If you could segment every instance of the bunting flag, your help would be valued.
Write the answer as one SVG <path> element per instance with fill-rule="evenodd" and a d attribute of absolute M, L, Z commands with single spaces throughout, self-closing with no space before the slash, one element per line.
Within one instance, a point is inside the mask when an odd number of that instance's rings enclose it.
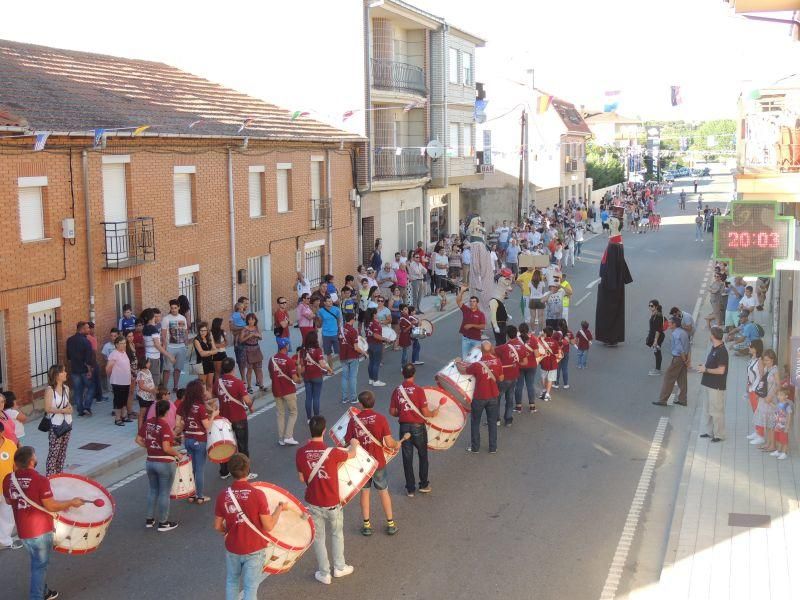
<path fill-rule="evenodd" d="M 419 148 L 420 154 L 420 156 L 425 156 L 426 150 L 426 146 L 425 148 L 424 146 Z"/>
<path fill-rule="evenodd" d="M 255 119 L 251 117 L 247 117 L 249 118 L 245 118 L 240 127 L 237 131 L 237 133 L 240 133 L 246 128 L 253 123 Z"/>
<path fill-rule="evenodd" d="M 537 98 L 536 107 L 536 114 L 542 114 L 546 113 L 552 101 L 553 97 L 549 95 L 541 95 Z"/>
<path fill-rule="evenodd" d="M 43 150 L 50 135 L 50 132 L 40 132 L 35 134 L 35 138 L 34 151 L 41 151 Z"/>
<path fill-rule="evenodd" d="M 203 119 L 197 119 L 189 124 L 189 127 L 190 129 L 203 122 Z"/>
<path fill-rule="evenodd" d="M 96 148 L 100 147 L 102 145 L 102 141 L 105 134 L 105 128 L 95 128 L 94 131 L 94 136 L 93 147 Z"/>
<path fill-rule="evenodd" d="M 680 105 L 682 101 L 680 86 L 673 85 L 671 88 L 671 105 L 674 107 Z"/>
<path fill-rule="evenodd" d="M 617 110 L 619 106 L 619 101 L 620 93 L 619 89 L 614 91 L 605 91 L 605 98 L 603 110 L 604 113 L 612 112 Z"/>
<path fill-rule="evenodd" d="M 401 156 L 403 148 L 401 147 L 396 147 L 395 150 L 395 155 L 397 156 Z"/>
<path fill-rule="evenodd" d="M 486 116 L 485 111 L 488 101 L 484 99 L 476 99 L 474 107 L 474 118 L 477 124 L 482 124 L 486 122 Z"/>
<path fill-rule="evenodd" d="M 406 104 L 403 108 L 403 112 L 408 112 L 413 109 L 420 108 L 424 107 L 428 101 L 426 99 L 422 99 Z"/>
<path fill-rule="evenodd" d="M 300 117 L 310 116 L 310 113 L 305 111 L 294 111 L 291 116 L 291 121 L 293 121 Z"/>
<path fill-rule="evenodd" d="M 356 111 L 354 110 L 347 110 L 349 111 L 344 112 L 342 116 L 342 121 L 344 122 L 346 121 L 354 115 Z"/>
<path fill-rule="evenodd" d="M 144 125 L 138 127 L 133 131 L 132 136 L 136 136 L 141 134 L 145 131 L 151 127 L 148 125 Z"/>

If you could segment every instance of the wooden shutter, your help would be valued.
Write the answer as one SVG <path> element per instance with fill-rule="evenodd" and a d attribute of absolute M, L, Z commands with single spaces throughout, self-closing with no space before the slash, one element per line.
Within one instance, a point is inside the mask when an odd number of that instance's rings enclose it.
<path fill-rule="evenodd" d="M 262 172 L 249 172 L 249 197 L 250 217 L 261 217 L 264 213 L 263 209 L 262 190 Z"/>
<path fill-rule="evenodd" d="M 42 188 L 37 186 L 32 187 L 23 187 L 19 189 L 19 205 L 21 236 L 22 241 L 29 241 L 42 239 L 45 237 L 44 232 L 44 219 L 42 201 Z"/>
<path fill-rule="evenodd" d="M 193 223 L 192 210 L 192 175 L 189 173 L 174 173 L 174 198 L 175 220 L 175 225 L 187 225 Z"/>
<path fill-rule="evenodd" d="M 279 168 L 277 171 L 277 211 L 280 213 L 289 212 L 289 179 L 290 169 Z"/>

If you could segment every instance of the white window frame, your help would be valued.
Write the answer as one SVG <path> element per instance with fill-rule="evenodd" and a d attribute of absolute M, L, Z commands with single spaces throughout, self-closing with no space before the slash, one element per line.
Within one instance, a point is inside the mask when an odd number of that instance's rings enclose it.
<path fill-rule="evenodd" d="M 448 156 L 452 157 L 456 157 L 460 156 L 460 128 L 459 124 L 455 122 L 449 123 L 448 140 Z M 455 140 L 452 138 L 455 134 Z"/>
<path fill-rule="evenodd" d="M 448 51 L 448 82 L 451 83 L 456 84 L 460 83 L 461 78 L 460 59 L 460 51 L 456 48 L 450 47 Z"/>
<path fill-rule="evenodd" d="M 472 149 L 474 142 L 473 136 L 472 125 L 464 123 L 463 126 L 462 136 L 463 156 L 465 157 L 469 157 L 473 155 Z M 467 138 L 469 135 L 469 143 L 467 143 Z"/>
<path fill-rule="evenodd" d="M 276 177 L 276 204 L 278 213 L 282 214 L 291 212 L 291 179 L 292 163 L 278 163 Z"/>
<path fill-rule="evenodd" d="M 248 176 L 249 217 L 253 218 L 264 217 L 266 212 L 264 191 L 265 193 L 264 179 L 265 167 L 257 165 L 249 167 Z M 257 190 L 255 189 L 257 183 Z"/>
<path fill-rule="evenodd" d="M 194 194 L 194 176 L 196 172 L 195 167 L 191 166 L 175 166 L 173 176 L 173 191 L 174 221 L 176 226 L 186 226 L 194 224 L 193 198 Z M 178 197 L 178 188 L 179 182 L 184 182 L 188 180 L 189 197 L 187 206 L 187 199 Z M 188 215 L 185 213 L 188 209 Z"/>
<path fill-rule="evenodd" d="M 461 55 L 462 59 L 461 61 L 463 74 L 462 83 L 466 86 L 472 86 L 474 83 L 474 74 L 473 55 L 463 51 Z"/>
<path fill-rule="evenodd" d="M 44 196 L 43 189 L 46 185 L 47 178 L 29 178 L 19 178 L 18 209 L 20 228 L 20 238 L 22 242 L 34 242 L 46 239 L 45 223 Z M 32 185 L 31 181 L 23 182 L 23 180 L 37 180 L 38 185 Z M 40 184 L 42 179 L 44 180 L 44 185 Z"/>

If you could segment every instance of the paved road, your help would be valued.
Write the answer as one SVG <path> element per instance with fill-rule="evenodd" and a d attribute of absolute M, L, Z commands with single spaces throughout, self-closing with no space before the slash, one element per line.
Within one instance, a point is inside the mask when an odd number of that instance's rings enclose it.
<path fill-rule="evenodd" d="M 694 225 L 678 218 L 657 233 L 625 236 L 626 253 L 635 282 L 627 288 L 627 341 L 617 348 L 593 347 L 586 371 L 571 370 L 571 390 L 559 392 L 534 415 L 524 414 L 500 433 L 499 454 L 466 455 L 467 431 L 451 451 L 433 454 L 431 468 L 432 495 L 405 498 L 400 459 L 389 467 L 399 534 L 391 539 L 379 532 L 370 539 L 359 536 L 360 513 L 356 502 L 345 509 L 346 560 L 356 567 L 355 574 L 324 589 L 312 578 L 316 565 L 310 550 L 291 573 L 266 580 L 259 597 L 292 597 L 314 593 L 330 598 L 425 598 L 592 599 L 600 596 L 660 416 L 672 419 L 643 521 L 644 543 L 636 543 L 623 575 L 621 592 L 650 575 L 660 564 L 686 444 L 686 412 L 678 406 L 660 410 L 650 404 L 661 380 L 646 376 L 653 357 L 645 345 L 648 299 L 655 297 L 668 307 L 674 304 L 692 311 L 711 250 L 711 242 L 694 243 Z M 115 491 L 118 513 L 99 552 L 85 557 L 54 556 L 49 581 L 66 598 L 95 599 L 184 597 L 216 600 L 224 595 L 223 541 L 211 528 L 213 507 L 174 502 L 171 516 L 182 523 L 178 530 L 163 534 L 143 528 L 147 481 L 139 476 Z M 293 450 L 276 446 L 274 411 L 270 410 L 251 421 L 252 458 L 261 479 L 272 481 L 302 497 L 302 489 L 294 473 Z M 577 300 L 591 294 L 570 312 L 572 325 L 586 318 L 594 325 L 596 287 L 586 287 L 596 279 L 605 239 L 599 236 L 584 245 L 586 261 L 567 271 Z M 419 381 L 432 386 L 434 373 L 459 352 L 457 316 L 437 322 L 436 336 L 424 342 Z M 3 552 L 0 588 L 8 598 L 23 598 L 28 575 L 27 555 L 21 552 Z M 324 384 L 323 411 L 332 423 L 341 413 L 337 378 Z M 399 353 L 388 353 L 381 377 L 392 386 L 399 383 Z M 661 209 L 665 216 L 677 214 L 675 197 L 664 199 Z M 214 497 L 224 484 L 212 475 L 208 493 Z M 387 410 L 390 386 L 379 395 L 379 409 Z M 382 514 L 373 498 L 373 524 L 381 524 Z M 519 301 L 510 301 L 515 316 L 519 321 Z M 729 178 L 713 183 L 720 190 L 729 183 Z M 366 384 L 366 366 L 363 362 L 359 375 Z"/>

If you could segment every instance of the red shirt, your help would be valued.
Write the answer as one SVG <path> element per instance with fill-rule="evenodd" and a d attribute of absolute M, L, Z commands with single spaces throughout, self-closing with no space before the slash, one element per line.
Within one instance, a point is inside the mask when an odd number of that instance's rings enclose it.
<path fill-rule="evenodd" d="M 247 396 L 247 391 L 243 382 L 229 373 L 221 375 L 218 385 L 218 396 L 220 407 L 220 416 L 226 418 L 232 423 L 242 422 L 247 420 L 247 414 L 245 406 L 244 397 Z"/>
<path fill-rule="evenodd" d="M 427 404 L 426 396 L 423 387 L 417 385 L 413 382 L 406 380 L 392 392 L 390 404 L 390 409 L 397 411 L 399 423 L 424 424 L 425 420 L 410 407 L 400 391 L 400 386 L 404 389 L 410 401 L 416 406 L 420 413 Z"/>
<path fill-rule="evenodd" d="M 567 333 L 561 340 L 561 349 L 563 354 L 568 354 L 570 350 L 570 345 L 575 343 L 575 336 L 569 329 Z"/>
<path fill-rule="evenodd" d="M 175 439 L 173 433 L 167 421 L 162 418 L 154 418 L 144 422 L 138 434 L 144 439 L 147 455 L 147 460 L 154 462 L 172 462 L 174 458 L 166 454 L 163 448 L 164 442 L 171 442 Z"/>
<path fill-rule="evenodd" d="M 529 335 L 527 343 L 524 343 L 524 348 L 528 353 L 528 368 L 533 368 L 537 366 L 537 349 L 543 345 L 543 344 L 538 337 L 534 335 Z"/>
<path fill-rule="evenodd" d="M 279 352 L 270 359 L 268 366 L 268 370 L 271 378 L 273 397 L 282 397 L 297 393 L 293 378 L 297 373 L 297 369 L 296 364 L 293 358 L 287 354 Z"/>
<path fill-rule="evenodd" d="M 5 477 L 2 485 L 3 495 L 7 504 L 11 506 L 13 512 L 18 534 L 21 539 L 29 539 L 38 537 L 54 530 L 53 518 L 49 513 L 45 513 L 30 505 L 22 498 L 17 488 L 11 484 L 11 474 Z M 32 469 L 21 469 L 14 472 L 22 490 L 27 497 L 41 506 L 44 499 L 53 497 L 51 486 L 48 479 Z"/>
<path fill-rule="evenodd" d="M 314 479 L 309 482 L 309 478 L 313 469 L 327 447 L 324 441 L 311 440 L 305 445 L 298 449 L 296 455 L 296 468 L 303 476 L 307 484 L 305 495 L 305 500 L 311 504 L 321 507 L 330 507 L 337 506 L 340 502 L 339 494 L 338 465 L 348 460 L 348 451 L 341 448 L 334 448 L 329 454 L 325 462 L 319 470 Z"/>
<path fill-rule="evenodd" d="M 134 331 L 133 338 L 135 353 L 139 367 L 143 367 L 146 353 L 145 348 L 144 335 L 140 332 Z"/>
<path fill-rule="evenodd" d="M 593 339 L 592 332 L 588 329 L 581 329 L 576 336 L 578 350 L 589 350 L 589 344 Z"/>
<path fill-rule="evenodd" d="M 215 510 L 215 516 L 224 519 L 226 533 L 225 540 L 225 549 L 234 554 L 241 555 L 253 553 L 267 546 L 268 542 L 251 529 L 240 516 L 242 511 L 255 527 L 261 529 L 261 522 L 260 515 L 271 515 L 265 494 L 260 491 L 246 481 L 234 481 L 230 487 L 221 491 L 216 499 Z M 231 490 L 241 509 L 241 512 L 236 508 L 227 489 Z"/>
<path fill-rule="evenodd" d="M 344 361 L 345 360 L 357 359 L 361 356 L 355 349 L 358 339 L 358 332 L 353 326 L 348 323 L 343 326 L 343 331 L 344 335 L 339 335 L 340 343 L 340 360 Z"/>
<path fill-rule="evenodd" d="M 366 337 L 368 344 L 373 345 L 378 344 L 382 344 L 383 342 L 378 340 L 373 336 L 377 335 L 380 336 L 382 332 L 382 326 L 377 319 L 373 319 L 368 325 L 365 331 Z"/>
<path fill-rule="evenodd" d="M 501 362 L 505 381 L 511 381 L 516 380 L 519 376 L 519 362 L 521 359 L 518 349 L 509 343 L 495 347 L 497 356 Z"/>
<path fill-rule="evenodd" d="M 514 347 L 518 354 L 520 363 L 528 359 L 528 364 L 524 367 L 519 367 L 527 369 L 530 368 L 535 368 L 536 364 L 535 358 L 531 352 L 520 338 L 514 338 L 509 340 L 508 344 Z"/>
<path fill-rule="evenodd" d="M 327 373 L 319 366 L 324 358 L 323 351 L 319 348 L 312 348 L 305 351 L 303 358 L 304 374 L 304 380 L 320 379 Z"/>
<path fill-rule="evenodd" d="M 413 315 L 406 316 L 401 316 L 399 320 L 399 340 L 398 342 L 400 347 L 408 347 L 412 345 L 411 330 L 419 324 L 419 320 Z"/>
<path fill-rule="evenodd" d="M 274 319 L 275 327 L 279 326 L 280 322 L 285 320 L 290 323 L 289 316 L 287 311 L 280 309 L 275 312 Z M 281 335 L 276 337 L 286 338 L 290 337 L 289 327 L 283 327 L 281 333 Z"/>
<path fill-rule="evenodd" d="M 383 444 L 383 439 L 391 434 L 388 422 L 385 416 L 375 412 L 371 409 L 366 409 L 357 414 L 358 418 L 372 435 L 381 445 L 376 445 L 362 427 L 357 424 L 354 419 L 350 420 L 345 437 L 345 441 L 349 443 L 352 438 L 357 438 L 362 447 L 369 452 L 372 457 L 376 460 L 379 469 L 386 466 L 385 456 Z"/>
<path fill-rule="evenodd" d="M 475 392 L 473 397 L 477 400 L 487 400 L 497 398 L 499 394 L 498 382 L 503 370 L 502 364 L 498 358 L 493 356 L 489 356 L 476 363 L 471 363 L 467 365 L 466 372 L 471 375 L 475 376 L 476 380 Z"/>
<path fill-rule="evenodd" d="M 561 347 L 561 341 L 546 337 L 541 340 L 542 344 L 546 345 L 550 352 L 541 361 L 541 366 L 542 370 L 556 370 L 558 365 L 558 361 L 556 357 Z"/>
<path fill-rule="evenodd" d="M 462 313 L 462 323 L 459 332 L 465 337 L 475 340 L 481 340 L 481 331 L 485 325 L 486 322 L 484 313 L 478 309 L 474 311 L 465 304 L 463 304 L 460 309 Z M 477 324 L 481 325 L 481 328 L 475 328 L 465 329 L 464 326 L 470 324 Z"/>
<path fill-rule="evenodd" d="M 420 257 L 421 264 L 424 266 L 427 266 L 428 260 L 427 254 L 426 253 L 422 248 L 418 248 L 416 249 L 415 249 L 413 254 Z"/>
<path fill-rule="evenodd" d="M 203 424 L 203 420 L 208 419 L 208 414 L 204 402 L 194 402 L 189 410 L 189 414 L 184 417 L 184 435 L 188 436 L 200 442 L 207 442 L 207 432 Z"/>

